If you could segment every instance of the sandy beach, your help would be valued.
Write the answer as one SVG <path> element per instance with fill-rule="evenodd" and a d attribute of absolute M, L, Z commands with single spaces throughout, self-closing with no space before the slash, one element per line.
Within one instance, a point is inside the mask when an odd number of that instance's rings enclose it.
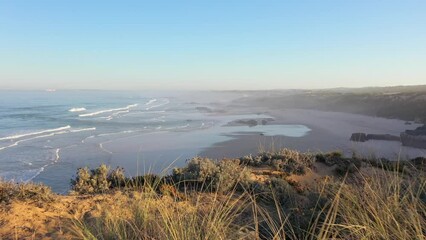
<path fill-rule="evenodd" d="M 114 168 L 118 166 L 126 169 L 126 174 L 133 176 L 150 172 L 159 173 L 166 169 L 185 166 L 186 160 L 197 155 L 220 159 L 225 158 L 239 157 L 250 154 L 255 154 L 263 150 L 277 150 L 284 147 L 301 151 L 323 152 L 339 150 L 350 156 L 354 153 L 365 156 L 385 157 L 394 160 L 425 156 L 425 150 L 401 146 L 401 142 L 383 141 L 351 142 L 350 138 L 352 133 L 361 132 L 372 134 L 388 134 L 397 135 L 408 129 L 415 129 L 419 124 L 405 125 L 406 121 L 343 113 L 296 109 L 280 109 L 280 105 L 261 107 L 253 107 L 234 100 L 243 94 L 234 94 L 234 98 L 228 97 L 221 98 L 220 93 L 201 102 L 187 103 L 186 99 L 170 103 L 169 99 L 158 99 L 159 109 L 147 112 L 145 104 L 152 103 L 151 99 L 144 99 L 147 103 L 141 105 L 143 110 L 132 108 L 131 112 L 119 117 L 110 112 L 117 119 L 108 120 L 101 118 L 83 121 L 77 116 L 78 121 L 72 122 L 73 129 L 67 134 L 60 132 L 47 138 L 35 136 L 33 141 L 24 141 L 15 148 L 9 147 L 2 152 L 6 160 L 14 154 L 21 154 L 25 151 L 32 151 L 28 158 L 24 159 L 24 173 L 33 174 L 32 181 L 48 183 L 55 192 L 67 192 L 69 185 L 69 181 L 80 167 L 94 168 L 104 163 Z M 39 146 L 41 157 L 36 157 L 31 147 Z M 42 159 L 52 159 L 52 163 L 43 163 Z M 64 127 L 68 122 L 68 118 L 64 118 Z M 21 173 L 20 169 L 11 169 L 15 172 Z M 75 124 L 86 124 L 79 127 Z M 128 103 L 122 105 L 127 107 Z"/>
<path fill-rule="evenodd" d="M 296 137 L 274 136 L 267 137 L 260 134 L 243 135 L 239 134 L 232 135 L 233 139 L 225 142 L 217 143 L 201 152 L 200 155 L 216 158 L 229 157 L 236 157 L 249 154 L 254 154 L 261 150 L 270 150 L 284 147 L 304 151 L 322 152 L 338 150 L 347 155 L 352 155 L 352 153 L 368 157 L 383 157 L 395 160 L 402 159 L 412 158 L 426 155 L 425 149 L 421 149 L 402 146 L 400 142 L 388 141 L 378 141 L 356 142 L 350 141 L 351 134 L 357 132 L 398 135 L 402 132 L 408 129 L 414 129 L 421 124 L 416 124 L 406 125 L 404 120 L 380 118 L 355 114 L 298 109 L 288 109 L 282 110 L 257 108 L 248 110 L 246 111 L 256 112 L 271 116 L 275 119 L 267 124 L 301 124 L 308 127 L 312 130 L 303 137 Z M 233 112 L 239 111 L 244 113 L 245 109 L 241 107 L 232 111 Z"/>

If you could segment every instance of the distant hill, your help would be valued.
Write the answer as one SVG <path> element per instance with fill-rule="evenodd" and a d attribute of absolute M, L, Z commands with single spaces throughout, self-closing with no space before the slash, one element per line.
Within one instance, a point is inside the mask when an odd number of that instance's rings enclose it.
<path fill-rule="evenodd" d="M 389 118 L 395 118 L 410 121 L 414 121 L 426 123 L 426 85 L 418 86 L 405 86 L 360 88 L 354 89 L 342 88 L 319 90 L 311 90 L 297 91 L 290 95 L 288 91 L 278 92 L 269 95 L 265 94 L 261 94 L 248 98 L 238 100 L 254 106 L 265 106 L 275 108 L 300 108 L 354 113 Z"/>

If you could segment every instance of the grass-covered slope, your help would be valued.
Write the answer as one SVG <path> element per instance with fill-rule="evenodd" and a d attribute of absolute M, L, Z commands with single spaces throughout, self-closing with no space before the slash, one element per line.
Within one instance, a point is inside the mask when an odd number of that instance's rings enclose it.
<path fill-rule="evenodd" d="M 1 239 L 153 239 L 423 239 L 426 232 L 426 196 L 425 159 L 421 158 L 405 162 L 393 162 L 373 159 L 345 158 L 337 152 L 324 154 L 301 153 L 286 148 L 276 152 L 264 152 L 254 156 L 245 156 L 238 159 L 223 159 L 219 161 L 198 157 L 188 160 L 187 167 L 172 169 L 171 174 L 163 176 L 149 175 L 129 178 L 121 168 L 111 169 L 104 165 L 92 170 L 80 168 L 72 182 L 72 192 L 66 196 L 53 194 L 46 186 L 32 184 L 16 184 L 8 182 L 0 182 L 0 233 Z"/>
<path fill-rule="evenodd" d="M 389 118 L 393 118 L 411 121 L 426 123 L 426 88 L 426 84 L 421 86 L 401 87 L 370 88 L 352 89 L 336 89 L 320 90 L 298 91 L 293 93 L 276 91 L 271 94 L 257 97 L 240 99 L 239 101 L 248 103 L 252 106 L 258 106 L 281 109 L 286 108 L 299 108 L 352 113 Z"/>

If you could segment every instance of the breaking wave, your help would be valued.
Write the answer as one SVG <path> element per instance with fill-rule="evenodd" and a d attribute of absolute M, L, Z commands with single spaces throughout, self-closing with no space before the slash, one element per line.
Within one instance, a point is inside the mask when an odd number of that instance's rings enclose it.
<path fill-rule="evenodd" d="M 95 116 L 101 114 L 110 112 L 121 111 L 130 110 L 130 109 L 138 106 L 138 104 L 133 104 L 122 108 L 118 108 L 112 109 L 103 110 L 95 112 L 83 114 L 80 114 L 79 117 L 88 117 Z"/>
<path fill-rule="evenodd" d="M 71 112 L 79 112 L 86 111 L 86 108 L 72 108 L 67 111 Z"/>
<path fill-rule="evenodd" d="M 45 133 L 56 132 L 66 130 L 71 128 L 72 127 L 68 125 L 63 127 L 58 128 L 45 130 L 41 131 L 28 133 L 24 134 L 14 135 L 1 138 L 0 137 L 0 141 L 7 140 L 12 140 L 21 138 L 30 136 L 37 135 Z"/>

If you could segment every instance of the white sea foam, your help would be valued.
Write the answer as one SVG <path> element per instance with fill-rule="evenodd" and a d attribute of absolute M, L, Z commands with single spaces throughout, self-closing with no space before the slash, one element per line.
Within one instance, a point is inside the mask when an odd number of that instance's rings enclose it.
<path fill-rule="evenodd" d="M 101 150 L 110 154 L 114 154 L 112 152 L 108 150 L 103 147 L 103 143 L 100 143 L 99 146 Z"/>
<path fill-rule="evenodd" d="M 210 128 L 214 126 L 214 122 L 202 122 L 199 128 L 200 129 L 206 129 Z"/>
<path fill-rule="evenodd" d="M 104 117 L 99 117 L 105 119 L 108 121 L 114 119 L 115 117 L 120 118 L 122 115 L 121 114 L 129 113 L 130 111 L 130 109 L 127 109 L 127 110 L 115 112 L 112 114 L 108 116 Z"/>
<path fill-rule="evenodd" d="M 28 133 L 24 134 L 14 135 L 1 138 L 0 137 L 0 141 L 7 140 L 12 140 L 21 138 L 29 136 L 37 135 L 45 133 L 61 131 L 66 130 L 71 128 L 72 127 L 68 125 L 68 126 L 61 127 L 59 128 L 51 129 L 35 132 Z"/>
<path fill-rule="evenodd" d="M 93 128 L 87 128 L 72 130 L 69 131 L 72 133 L 74 133 L 88 131 L 95 131 L 96 129 L 96 127 L 91 127 Z"/>
<path fill-rule="evenodd" d="M 120 134 L 131 133 L 135 132 L 131 130 L 126 130 L 124 131 L 109 133 L 99 134 L 98 136 L 102 137 L 105 136 L 115 135 Z"/>
<path fill-rule="evenodd" d="M 42 172 L 44 171 L 45 167 L 47 167 L 49 165 L 47 164 L 42 167 L 34 169 L 24 170 L 16 171 L 12 171 L 4 172 L 0 173 L 0 177 L 3 179 L 11 181 L 20 182 L 28 182 L 32 180 L 36 177 Z"/>
<path fill-rule="evenodd" d="M 19 140 L 10 145 L 4 147 L 0 147 L 0 150 L 4 150 L 4 149 L 16 146 L 18 146 L 19 143 L 28 141 L 41 138 L 49 137 L 61 134 L 69 133 L 69 131 L 63 131 L 59 132 L 54 132 L 49 134 L 43 135 L 38 136 L 30 138 Z"/>
<path fill-rule="evenodd" d="M 94 116 L 105 113 L 118 111 L 129 110 L 132 108 L 136 107 L 139 105 L 137 104 L 133 104 L 122 108 L 118 108 L 112 109 L 103 110 L 95 112 L 83 114 L 80 114 L 79 117 L 89 117 Z"/>
<path fill-rule="evenodd" d="M 41 167 L 40 168 L 23 170 L 13 171 L 9 171 L 0 173 L 0 177 L 5 179 L 8 180 L 19 182 L 27 182 L 31 181 L 36 177 L 42 173 L 45 169 L 47 167 L 53 163 L 48 163 Z M 54 153 L 54 155 L 53 162 L 56 163 L 60 158 L 60 148 L 57 148 Z M 30 162 L 23 162 L 30 166 L 34 164 Z"/>
<path fill-rule="evenodd" d="M 115 116 L 125 113 L 129 113 L 130 110 L 128 109 L 124 111 L 119 111 L 112 114 L 111 116 Z"/>
<path fill-rule="evenodd" d="M 81 143 L 85 143 L 86 140 L 89 139 L 96 137 L 93 135 L 88 137 L 87 137 L 81 141 Z"/>
<path fill-rule="evenodd" d="M 147 110 L 151 110 L 149 109 L 160 107 L 166 105 L 170 103 L 170 100 L 169 99 L 165 99 L 164 102 L 159 104 L 150 106 L 145 108 Z"/>
<path fill-rule="evenodd" d="M 35 174 L 33 174 L 33 175 L 29 177 L 30 178 L 22 181 L 24 182 L 28 182 L 32 181 L 32 180 L 43 172 L 46 166 L 47 168 L 48 164 L 47 164 L 42 167 L 38 169 L 30 170 L 27 171 L 27 173 L 29 172 L 30 174 L 35 172 Z"/>
<path fill-rule="evenodd" d="M 67 111 L 71 112 L 79 112 L 86 111 L 86 108 L 82 107 L 83 108 L 72 108 Z"/>
<path fill-rule="evenodd" d="M 149 105 L 157 101 L 157 99 L 152 99 L 148 101 L 145 105 Z"/>
<path fill-rule="evenodd" d="M 54 162 L 58 162 L 58 161 L 60 158 L 59 154 L 60 150 L 60 148 L 58 148 L 57 150 L 56 148 L 55 154 L 55 158 Z"/>

